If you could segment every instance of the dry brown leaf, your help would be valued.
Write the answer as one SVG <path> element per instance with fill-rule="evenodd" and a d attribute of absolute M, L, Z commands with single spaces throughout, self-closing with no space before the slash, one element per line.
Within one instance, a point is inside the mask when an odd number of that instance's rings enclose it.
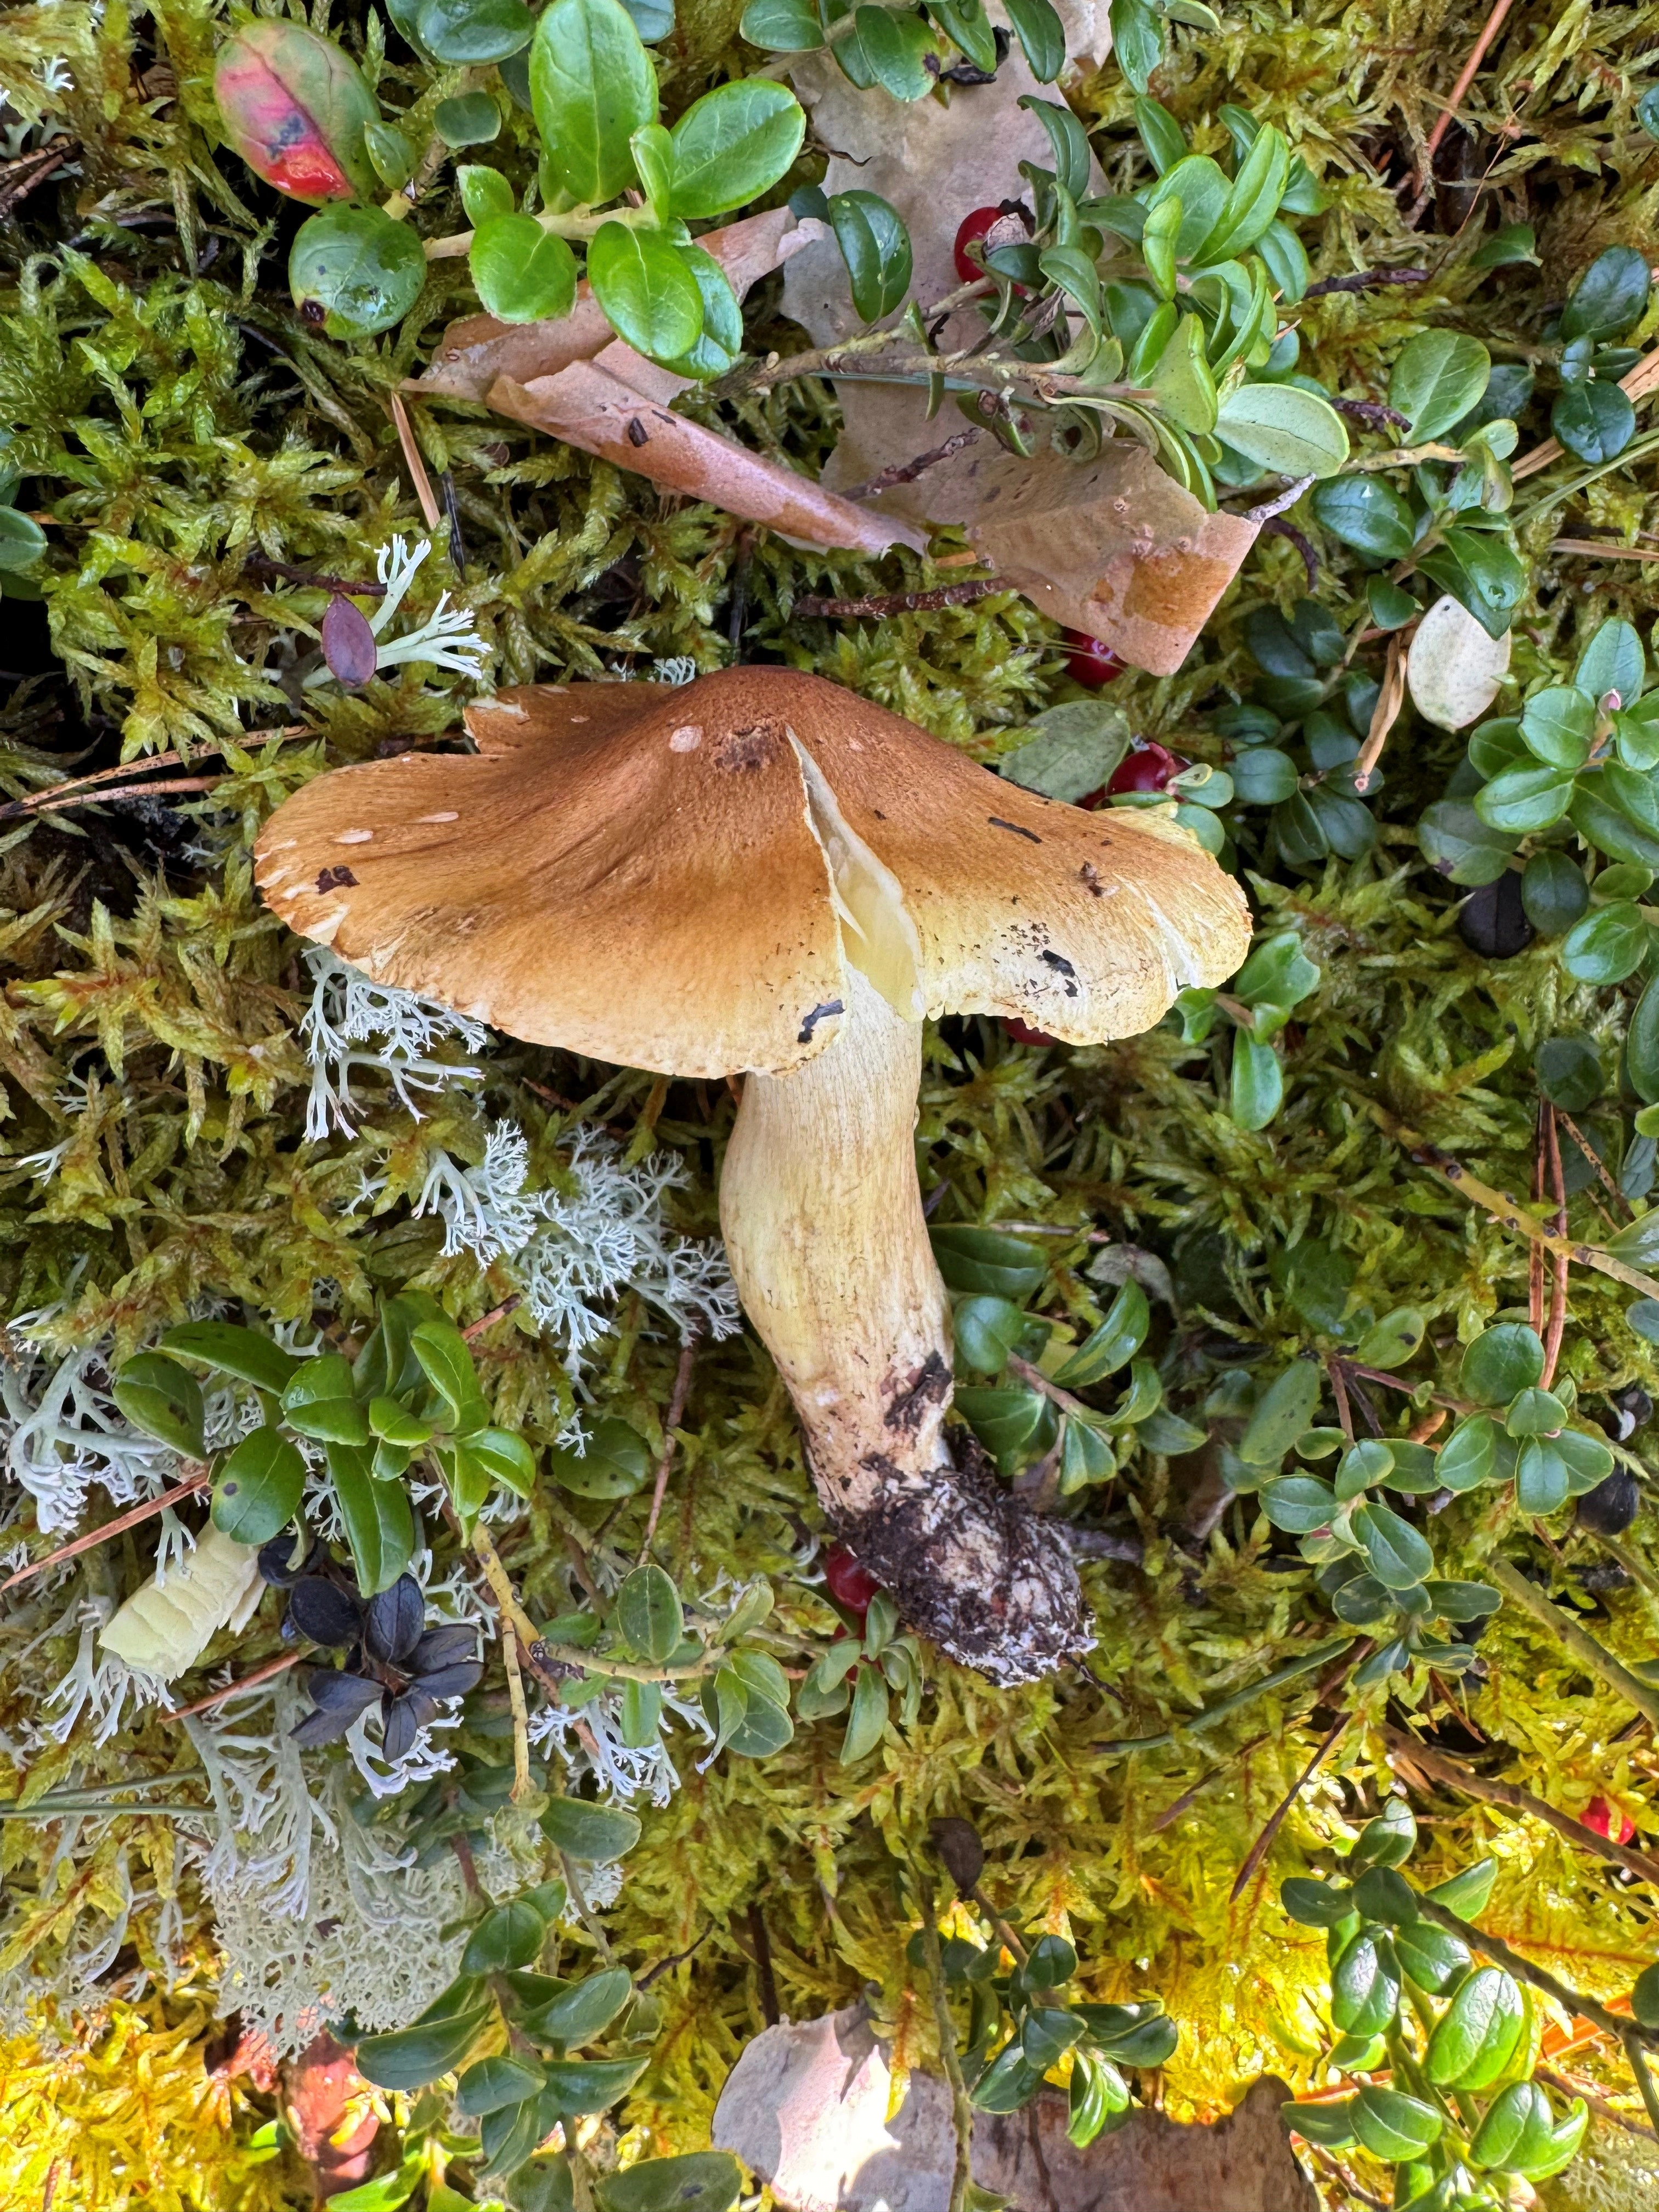
<path fill-rule="evenodd" d="M 970 542 L 1006 580 L 1058 622 L 1099 639 L 1130 664 L 1161 676 L 1176 672 L 1257 538 L 1259 525 L 1228 513 L 1212 513 L 1161 470 L 1137 441 L 1109 441 L 1095 461 L 1081 465 L 1048 453 L 1024 462 L 997 447 L 964 454 L 963 477 L 975 482 L 974 511 L 963 516 Z"/>
<path fill-rule="evenodd" d="M 746 2046 L 723 2088 L 713 2121 L 713 2143 L 735 2152 L 793 2212 L 948 2212 L 954 2154 L 951 2098 L 946 2084 L 933 2075 L 911 2072 L 899 2111 L 887 2120 L 892 2079 L 884 2051 L 857 2006 L 813 2021 L 771 2027 Z M 1278 2110 L 1289 2093 L 1272 2076 L 1259 2079 L 1234 2112 L 1212 2126 L 1179 2124 L 1151 2110 L 1135 2110 L 1120 2128 L 1080 2152 L 1066 2140 L 1066 2099 L 1049 2093 L 1014 2115 L 975 2118 L 972 2179 L 1018 2207 L 1066 2212 L 1317 2212 L 1317 2197 L 1291 2150 Z"/>
<path fill-rule="evenodd" d="M 622 345 L 583 279 L 572 313 L 556 320 L 509 325 L 485 314 L 471 317 L 450 325 L 430 366 L 411 389 L 483 401 L 498 378 L 507 377 L 521 384 L 555 374 L 571 363 Z M 698 244 L 720 262 L 739 299 L 763 276 L 825 235 L 824 226 L 811 219 L 799 220 L 785 208 L 751 216 L 702 236 Z M 631 349 L 621 349 L 637 362 Z"/>
<path fill-rule="evenodd" d="M 1044 448 L 1029 461 L 1008 453 L 985 434 L 966 449 L 871 498 L 869 507 L 921 524 L 965 526 L 971 542 L 1012 585 L 1062 623 L 1098 638 L 1129 663 L 1162 675 L 1177 669 L 1255 539 L 1258 526 L 1231 515 L 1209 514 L 1128 437 L 1112 438 L 1097 461 L 1081 465 Z M 879 92 L 856 93 L 823 57 L 805 57 L 793 74 L 819 137 L 836 149 L 824 182 L 830 192 L 856 185 L 884 194 L 902 214 L 913 237 L 915 294 L 924 304 L 945 297 L 961 283 L 953 260 L 955 231 L 966 210 L 1029 194 L 1019 161 L 1051 165 L 1052 154 L 1040 120 L 1018 104 L 1022 96 L 1054 99 L 1053 88 L 1036 85 L 1016 46 L 992 85 L 955 88 L 948 108 L 931 100 L 904 107 Z M 863 484 L 939 446 L 955 414 L 929 421 L 924 390 L 847 378 L 836 380 L 844 432 L 823 474 L 831 489 Z M 798 254 L 785 273 L 784 308 L 823 347 L 859 328 L 839 251 L 829 239 Z M 946 347 L 970 343 L 984 327 L 972 307 L 952 315 L 939 340 Z M 1073 52 L 1088 52 L 1094 20 L 1079 7 L 1067 27 Z"/>
<path fill-rule="evenodd" d="M 813 545 L 880 553 L 896 542 L 925 552 L 926 537 L 897 519 L 857 507 L 813 482 L 653 402 L 592 361 L 581 361 L 524 386 L 504 375 L 488 391 L 489 405 L 658 484 Z"/>

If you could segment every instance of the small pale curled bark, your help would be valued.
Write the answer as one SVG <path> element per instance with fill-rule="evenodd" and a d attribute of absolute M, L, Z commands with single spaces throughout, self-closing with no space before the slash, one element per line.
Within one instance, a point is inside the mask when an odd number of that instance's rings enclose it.
<path fill-rule="evenodd" d="M 645 476 L 660 487 L 715 504 L 737 515 L 811 544 L 878 554 L 896 543 L 925 551 L 927 538 L 902 521 L 859 508 L 809 479 L 653 402 L 592 361 L 581 361 L 524 386 L 504 375 L 489 389 L 490 407 L 545 431 L 616 466 Z"/>
<path fill-rule="evenodd" d="M 893 2082 L 885 2050 L 858 2006 L 817 2020 L 769 2028 L 746 2046 L 721 2091 L 711 2130 L 714 2146 L 736 2152 L 789 2212 L 947 2212 L 956 2147 L 947 2083 L 931 2073 L 913 2072 L 898 2110 L 888 2118 Z M 1283 2083 L 1264 2075 L 1227 2116 L 1212 2125 L 1177 2124 L 1149 2109 L 1134 2110 L 1118 2128 L 1081 2152 L 1066 2139 L 1066 2099 L 1046 2090 L 1027 2109 L 1008 2115 L 978 2114 L 973 2131 L 972 2181 L 1025 2212 L 1317 2212 L 1318 2197 L 1291 2149 L 1279 2109 L 1288 2094 Z"/>

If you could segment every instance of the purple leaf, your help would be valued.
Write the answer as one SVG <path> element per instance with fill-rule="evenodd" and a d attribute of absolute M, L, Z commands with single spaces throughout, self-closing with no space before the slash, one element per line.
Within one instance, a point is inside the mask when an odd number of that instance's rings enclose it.
<path fill-rule="evenodd" d="M 458 1662 L 473 1660 L 477 1649 L 477 1632 L 470 1623 L 458 1623 L 433 1627 L 422 1636 L 407 1662 L 409 1671 L 421 1677 Z"/>
<path fill-rule="evenodd" d="M 297 1632 L 313 1642 L 325 1646 L 344 1646 L 355 1641 L 361 1630 L 361 1606 L 356 1595 L 320 1576 L 307 1575 L 293 1584 L 287 1615 Z"/>
<path fill-rule="evenodd" d="M 438 1701 L 417 1686 L 394 1700 L 383 1726 L 382 1755 L 389 1761 L 394 1762 L 404 1757 L 412 1747 L 421 1729 L 434 1717 L 439 1709 Z"/>
<path fill-rule="evenodd" d="M 424 1597 L 419 1584 L 412 1576 L 404 1574 L 396 1583 L 368 1601 L 365 1617 L 363 1644 L 373 1658 L 402 1666 L 420 1641 L 424 1621 Z"/>
<path fill-rule="evenodd" d="M 362 688 L 375 673 L 378 647 L 367 617 L 348 599 L 337 594 L 331 599 L 321 626 L 320 638 L 324 657 L 331 672 L 346 689 Z"/>
<path fill-rule="evenodd" d="M 418 1688 L 431 1697 L 446 1699 L 463 1696 L 477 1684 L 483 1672 L 482 1663 L 474 1658 L 455 1662 L 418 1677 Z"/>

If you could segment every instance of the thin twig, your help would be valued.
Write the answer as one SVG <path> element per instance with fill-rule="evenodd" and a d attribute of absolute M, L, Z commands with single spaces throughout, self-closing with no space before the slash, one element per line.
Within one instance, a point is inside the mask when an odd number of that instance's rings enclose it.
<path fill-rule="evenodd" d="M 920 477 L 925 471 L 975 442 L 981 434 L 977 428 L 969 427 L 947 438 L 942 444 L 905 462 L 891 464 L 872 477 L 842 491 L 840 496 L 853 501 L 861 501 Z"/>
<path fill-rule="evenodd" d="M 1659 2050 L 1659 2027 L 1645 2027 L 1627 2015 L 1616 2014 L 1599 2001 L 1571 1988 L 1553 1973 L 1516 1953 L 1505 1940 L 1486 1933 L 1428 1896 L 1420 1894 L 1416 1900 L 1419 1915 L 1461 1938 L 1470 1948 L 1480 1951 L 1518 1980 L 1529 1984 L 1560 2003 L 1569 2013 L 1581 2016 L 1620 2043 L 1633 2038 L 1646 2049 Z"/>
<path fill-rule="evenodd" d="M 781 2018 L 768 1934 L 759 1899 L 750 1899 L 745 1916 L 753 1948 L 758 1991 L 763 2018 L 768 2027 L 777 2025 Z"/>
<path fill-rule="evenodd" d="M 64 811 L 73 793 L 164 768 L 186 767 L 191 764 L 173 750 L 142 761 L 127 762 L 81 776 L 70 778 L 23 799 L 0 805 L 0 821 L 37 811 Z M 288 726 L 273 730 L 247 732 L 246 742 L 290 742 L 301 737 L 314 738 L 317 733 L 303 726 Z M 228 748 L 222 744 L 196 747 L 194 757 L 222 757 Z"/>
<path fill-rule="evenodd" d="M 641 1990 L 647 1989 L 657 1979 L 677 1966 L 690 1960 L 714 1931 L 712 1921 L 689 1947 L 663 1960 L 635 1978 L 635 1987 Z"/>
<path fill-rule="evenodd" d="M 1267 536 L 1279 535 L 1292 544 L 1303 562 L 1308 591 L 1312 592 L 1316 586 L 1320 570 L 1319 558 L 1307 536 L 1281 515 L 1267 519 L 1261 526 L 1261 535 Z"/>
<path fill-rule="evenodd" d="M 521 1804 L 534 1793 L 535 1786 L 531 1774 L 527 1710 L 519 1655 L 517 1635 L 510 1626 L 503 1622 L 501 1641 L 513 1729 L 514 1778 L 509 1795 L 514 1805 Z"/>
<path fill-rule="evenodd" d="M 1379 288 L 1427 283 L 1431 272 L 1422 269 L 1404 269 L 1355 272 L 1320 280 L 1309 287 L 1304 297 L 1309 299 L 1334 294 L 1356 294 Z"/>
<path fill-rule="evenodd" d="M 208 1710 L 241 1692 L 263 1684 L 301 1662 L 302 1655 L 296 1652 L 284 1655 L 267 1662 L 249 1674 L 231 1682 L 183 1708 L 163 1711 L 160 1717 L 169 1722 L 178 1722 Z"/>
<path fill-rule="evenodd" d="M 955 2026 L 950 2012 L 935 1916 L 934 1896 L 931 1883 L 917 1872 L 915 1877 L 922 1912 L 922 1936 L 930 1991 L 937 2027 L 942 2062 L 951 2089 L 955 2153 L 948 2212 L 964 2212 L 971 2177 L 971 2154 L 974 2118 L 957 2047 Z"/>
<path fill-rule="evenodd" d="M 33 799 L 10 802 L 0 807 L 0 821 L 37 811 L 47 814 L 135 796 L 147 796 L 159 793 L 193 792 L 210 789 L 225 780 L 222 775 L 172 779 L 145 784 L 131 784 L 84 792 L 59 799 L 49 793 L 36 795 Z"/>
<path fill-rule="evenodd" d="M 1388 2202 L 1364 2189 L 1348 2170 L 1330 2151 L 1304 2137 L 1299 2137 L 1315 2161 L 1336 2179 L 1353 2202 L 1372 2209 L 1372 2212 L 1390 2212 Z"/>
<path fill-rule="evenodd" d="M 675 1452 L 676 1433 L 684 1419 L 701 1331 L 694 1324 L 687 1332 L 682 1346 L 664 1429 L 665 1440 L 657 1470 L 651 1505 L 638 1563 L 643 1565 L 648 1556 L 659 1522 Z"/>
<path fill-rule="evenodd" d="M 1036 1366 L 1018 1355 L 1010 1352 L 1006 1362 L 1007 1369 L 1064 1412 L 1087 1420 L 1098 1418 L 1079 1400 L 1056 1384 Z"/>
<path fill-rule="evenodd" d="M 1356 1717 L 1351 1712 L 1342 1715 L 1320 1742 L 1293 1786 L 1275 1809 L 1242 1864 L 1230 1894 L 1230 1902 L 1236 1903 L 1255 1878 L 1297 1800 Z"/>
<path fill-rule="evenodd" d="M 1546 1250 L 1590 1267 L 1649 1296 L 1659 1299 L 1659 1280 L 1620 1261 L 1601 1247 L 1574 1242 L 1553 1233 L 1510 1197 L 1469 1174 L 1462 1164 L 1400 1120 L 1378 1102 L 1366 1098 L 1364 1107 L 1389 1136 L 1408 1151 L 1413 1160 L 1443 1178 L 1455 1191 L 1491 1214 L 1504 1227 L 1540 1243 Z"/>
<path fill-rule="evenodd" d="M 1534 1244 L 1530 1248 L 1528 1271 L 1528 1324 L 1541 1343 L 1545 1325 L 1545 1255 L 1541 1247 Z M 1545 1194 L 1546 1170 L 1545 1118 L 1550 1102 L 1540 1094 L 1535 1118 L 1534 1162 L 1531 1194 L 1534 1205 L 1541 1204 Z"/>
<path fill-rule="evenodd" d="M 1244 511 L 1239 518 L 1248 522 L 1265 523 L 1279 516 L 1297 503 L 1315 480 L 1310 475 L 1293 480 L 1279 493 L 1271 496 L 1266 501 Z"/>
<path fill-rule="evenodd" d="M 1219 1700 L 1215 1705 L 1182 1718 L 1170 1728 L 1146 1736 L 1093 1742 L 1088 1747 L 1096 1753 L 1124 1754 L 1168 1747 L 1210 1728 L 1256 1698 L 1352 1652 L 1356 1664 L 1360 1655 L 1352 1649 L 1358 1639 L 1349 1638 L 1319 1646 L 1313 1650 L 1271 1671 L 1258 1681 Z"/>
<path fill-rule="evenodd" d="M 623 1680 L 665 1683 L 701 1679 L 720 1662 L 719 1655 L 680 1665 L 647 1666 L 608 1655 L 598 1655 L 578 1646 L 554 1644 L 543 1638 L 519 1600 L 488 1530 L 480 1522 L 472 1532 L 471 1543 L 503 1619 L 518 1637 L 522 1658 L 551 1699 L 557 1704 L 565 1680 L 580 1674 L 593 1674 Z"/>
<path fill-rule="evenodd" d="M 1555 1250 L 1549 1322 L 1545 1341 L 1545 1364 L 1540 1381 L 1546 1391 L 1551 1388 L 1557 1370 L 1567 1316 L 1569 1289 L 1569 1261 L 1564 1251 Z M 1551 1181 L 1557 1205 L 1555 1229 L 1557 1238 L 1565 1239 L 1569 1226 L 1562 1164 L 1554 1104 L 1545 1101 L 1545 1134 Z"/>
<path fill-rule="evenodd" d="M 386 401 L 428 531 L 435 534 L 439 532 L 442 516 L 415 437 L 402 395 L 394 390 L 386 394 Z"/>
<path fill-rule="evenodd" d="M 203 1467 L 169 1492 L 131 1509 L 94 1530 L 68 1543 L 41 1559 L 21 1568 L 0 1586 L 0 1595 L 63 1562 L 81 1554 L 123 1533 L 204 1487 L 210 1480 L 210 1470 Z"/>
<path fill-rule="evenodd" d="M 1659 2096 L 1641 2044 L 1634 2034 L 1627 2030 L 1620 2039 L 1644 2106 L 1656 2131 L 1659 2135 Z"/>
<path fill-rule="evenodd" d="M 1456 110 L 1469 88 L 1510 10 L 1513 0 L 1497 0 L 1453 88 L 1446 106 L 1433 125 L 1425 144 L 1420 174 L 1426 176 L 1443 137 L 1455 118 Z"/>
<path fill-rule="evenodd" d="M 602 1960 L 607 1967 L 615 1964 L 615 1954 L 602 1923 L 588 1904 L 574 1865 L 569 1855 L 561 1850 L 559 1855 L 568 1892 L 580 1917 L 593 1941 Z"/>
<path fill-rule="evenodd" d="M 1659 560 L 1659 548 L 1629 547 L 1587 539 L 1561 538 L 1555 540 L 1546 550 L 1548 555 L 1562 554 L 1579 556 L 1652 562 Z"/>
<path fill-rule="evenodd" d="M 1180 1817 L 1203 1792 L 1227 1776 L 1237 1763 L 1269 1740 L 1266 1733 L 1250 1740 L 1179 1796 L 1151 1824 L 1148 1833 L 1159 1833 Z"/>
<path fill-rule="evenodd" d="M 1613 1176 L 1611 1172 L 1591 1141 L 1571 1115 L 1557 1105 L 1554 1111 L 1559 1121 L 1592 1167 L 1613 1202 L 1620 1208 L 1628 1220 L 1635 1218 L 1634 1208 Z"/>
<path fill-rule="evenodd" d="M 1346 1444 L 1352 1448 L 1356 1439 L 1343 1364 L 1334 1352 L 1327 1354 L 1324 1364 L 1331 1383 L 1340 1425 Z"/>
<path fill-rule="evenodd" d="M 1005 579 L 981 578 L 928 590 L 867 596 L 855 599 L 839 599 L 805 594 L 793 601 L 793 613 L 798 617 L 839 619 L 884 618 L 899 613 L 932 611 L 969 603 L 1011 588 Z"/>
<path fill-rule="evenodd" d="M 470 1343 L 481 1335 L 495 1322 L 513 1312 L 522 1303 L 520 1294 L 515 1293 L 498 1304 L 461 1332 L 464 1339 Z"/>
<path fill-rule="evenodd" d="M 1507 1560 L 1494 1554 L 1485 1562 L 1487 1573 L 1518 1606 L 1553 1632 L 1568 1651 L 1659 1729 L 1659 1689 L 1637 1677 L 1597 1640 Z"/>
<path fill-rule="evenodd" d="M 1651 2128 L 1620 2112 L 1615 2106 L 1596 2094 L 1585 2083 L 1559 2069 L 1540 2064 L 1534 2069 L 1536 2077 L 1559 2089 L 1565 2095 L 1581 2097 L 1594 2113 L 1649 2142 L 1659 2141 L 1659 2128 Z"/>
<path fill-rule="evenodd" d="M 1339 412 L 1379 431 L 1393 427 L 1409 430 L 1411 418 L 1384 403 L 1334 396 L 1328 402 Z"/>
<path fill-rule="evenodd" d="M 1382 1732 L 1391 1753 L 1465 1796 L 1499 1805 L 1545 1823 L 1569 1842 L 1659 1886 L 1659 1861 L 1644 1851 L 1615 1842 L 1569 1814 L 1563 1813 L 1521 1786 L 1483 1777 L 1448 1753 L 1425 1747 L 1405 1731 L 1386 1725 Z"/>

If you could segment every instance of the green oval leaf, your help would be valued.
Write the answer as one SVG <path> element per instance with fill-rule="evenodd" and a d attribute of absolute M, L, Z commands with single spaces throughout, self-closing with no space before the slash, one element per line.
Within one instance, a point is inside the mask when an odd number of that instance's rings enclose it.
<path fill-rule="evenodd" d="M 663 234 L 640 230 L 617 222 L 607 222 L 589 243 L 586 267 L 594 297 L 619 335 L 647 358 L 666 360 L 688 354 L 702 333 L 703 316 L 702 291 L 681 252 Z"/>
<path fill-rule="evenodd" d="M 278 1534 L 292 1519 L 301 1500 L 307 1465 L 297 1448 L 274 1426 L 265 1425 L 242 1438 L 219 1463 L 214 1481 L 212 1522 L 226 1535 L 248 1546 L 260 1546 Z"/>
<path fill-rule="evenodd" d="M 547 231 L 530 215 L 508 213 L 489 216 L 477 225 L 469 252 L 469 267 L 482 304 L 491 315 L 507 324 L 558 319 L 568 313 L 575 298 L 577 271 L 574 253 L 565 240 Z"/>
<path fill-rule="evenodd" d="M 899 213 L 880 196 L 860 189 L 834 194 L 829 200 L 830 217 L 848 269 L 854 307 L 865 323 L 876 322 L 903 304 L 912 276 L 912 249 L 908 233 Z"/>
<path fill-rule="evenodd" d="M 588 1424 L 586 1448 L 579 1453 L 573 1446 L 557 1446 L 548 1455 L 550 1472 L 560 1486 L 579 1496 L 610 1500 L 635 1494 L 651 1477 L 655 1462 L 647 1441 L 629 1424 L 615 1416 L 604 1416 Z"/>
<path fill-rule="evenodd" d="M 1317 521 L 1342 542 L 1376 561 L 1400 561 L 1412 551 L 1416 534 L 1412 512 L 1402 496 L 1378 476 L 1365 474 L 1328 478 L 1315 486 L 1310 501 Z"/>
<path fill-rule="evenodd" d="M 1042 1286 L 1048 1271 L 1046 1255 L 1030 1241 L 996 1230 L 951 1225 L 929 1229 L 934 1260 L 947 1286 L 953 1291 L 991 1293 L 1020 1303 Z"/>
<path fill-rule="evenodd" d="M 627 2005 L 633 1993 L 633 1978 L 626 1968 L 615 1967 L 586 1976 L 526 2016 L 526 2027 L 537 2039 L 580 2046 L 599 2037 Z"/>
<path fill-rule="evenodd" d="M 595 2178 L 593 2194 L 602 2212 L 730 2212 L 743 2189 L 742 2172 L 735 2157 L 726 2151 L 708 2151 L 642 2160 L 626 2169 Z"/>
<path fill-rule="evenodd" d="M 1349 459 L 1349 441 L 1344 422 L 1325 398 L 1296 386 L 1248 383 L 1237 387 L 1221 401 L 1215 432 L 1231 448 L 1259 465 L 1291 477 L 1334 476 Z"/>
<path fill-rule="evenodd" d="M 1474 337 L 1437 330 L 1420 331 L 1400 350 L 1390 374 L 1389 404 L 1408 418 L 1407 441 L 1414 445 L 1437 441 L 1475 406 L 1485 392 L 1491 370 L 1491 357 L 1486 347 Z"/>
<path fill-rule="evenodd" d="M 539 1826 L 556 1848 L 580 1863 L 605 1866 L 623 1857 L 639 1840 L 642 1826 L 635 1815 L 622 1808 L 570 1796 L 554 1797 L 539 1816 Z"/>
<path fill-rule="evenodd" d="M 731 211 L 764 193 L 786 173 L 799 153 L 806 121 L 799 102 L 785 86 L 763 76 L 722 84 L 696 100 L 672 130 L 674 160 L 670 209 L 673 216 L 690 222 Z"/>
<path fill-rule="evenodd" d="M 531 52 L 530 74 L 532 108 L 544 160 L 562 188 L 578 205 L 600 206 L 617 197 L 635 179 L 630 140 L 635 131 L 658 119 L 657 76 L 635 25 L 617 0 L 553 0 L 537 21 Z M 696 337 L 694 326 L 677 350 L 684 350 Z"/>
<path fill-rule="evenodd" d="M 161 1341 L 163 1351 L 249 1382 L 261 1390 L 280 1397 L 303 1364 L 300 1358 L 252 1329 L 220 1321 L 185 1323 L 167 1332 Z"/>
<path fill-rule="evenodd" d="M 436 60 L 452 64 L 479 64 L 500 62 L 520 52 L 531 41 L 536 19 L 520 0 L 421 0 L 416 13 L 416 39 Z"/>
<path fill-rule="evenodd" d="M 678 1647 L 684 1633 L 684 1611 L 673 1578 L 653 1563 L 636 1567 L 623 1582 L 617 1596 L 614 1621 L 629 1646 L 639 1656 L 654 1664 L 665 1664 Z"/>
<path fill-rule="evenodd" d="M 1522 1992 L 1511 1977 L 1499 1967 L 1479 1967 L 1462 1983 L 1431 2035 L 1423 2062 L 1427 2078 L 1437 2086 L 1474 2092 L 1486 2087 L 1504 2071 L 1525 2029 L 1526 2014 Z"/>
<path fill-rule="evenodd" d="M 337 339 L 371 337 L 398 323 L 417 301 L 426 281 L 427 264 L 422 240 L 410 224 L 398 222 L 376 207 L 338 207 L 310 217 L 296 234 L 289 256 L 289 272 L 291 293 L 302 318 Z"/>
<path fill-rule="evenodd" d="M 136 1428 L 192 1458 L 200 1459 L 204 1455 L 204 1408 L 201 1388 L 187 1370 L 159 1352 L 139 1353 L 124 1363 L 112 1383 L 112 1395 L 123 1414 Z"/>

